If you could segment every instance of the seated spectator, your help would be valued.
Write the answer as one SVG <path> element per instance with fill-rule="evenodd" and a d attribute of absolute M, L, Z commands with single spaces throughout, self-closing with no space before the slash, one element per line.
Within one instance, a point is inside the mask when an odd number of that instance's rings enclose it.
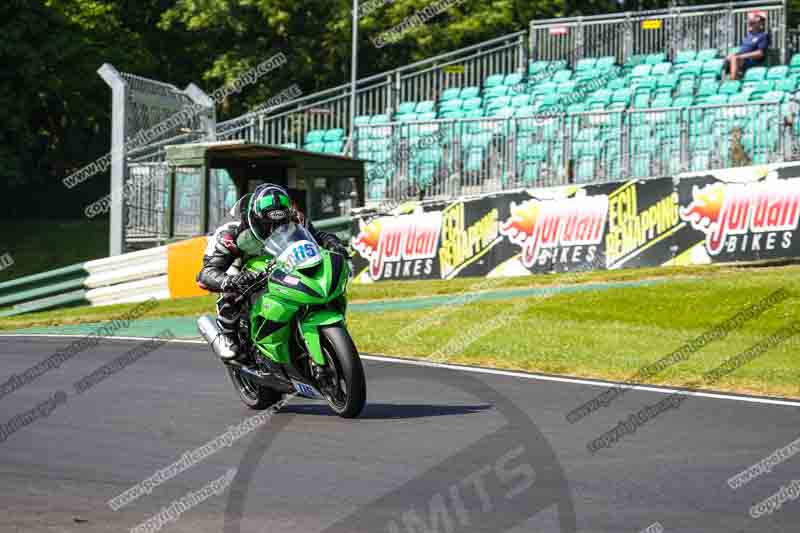
<path fill-rule="evenodd" d="M 730 72 L 730 79 L 739 79 L 747 69 L 756 66 L 760 66 L 765 64 L 767 50 L 770 45 L 770 36 L 765 30 L 765 20 L 763 16 L 756 15 L 748 20 L 748 32 L 743 40 L 739 51 L 735 54 L 730 54 L 725 60 L 724 70 Z"/>

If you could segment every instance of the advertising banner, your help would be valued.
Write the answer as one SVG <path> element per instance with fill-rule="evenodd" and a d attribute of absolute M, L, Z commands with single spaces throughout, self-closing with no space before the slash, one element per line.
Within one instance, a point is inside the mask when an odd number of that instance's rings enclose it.
<path fill-rule="evenodd" d="M 758 261 L 800 257 L 800 243 L 797 238 L 800 209 L 800 167 L 796 163 L 758 167 L 748 167 L 741 169 L 730 169 L 680 177 L 677 187 L 680 199 L 679 217 L 690 226 L 679 234 L 676 244 L 679 252 L 672 264 L 701 264 Z"/>
<path fill-rule="evenodd" d="M 800 244 L 796 237 L 800 212 L 800 167 L 795 163 L 687 174 L 674 177 L 603 184 L 523 190 L 466 200 L 408 204 L 393 214 L 356 219 L 352 241 L 357 282 L 414 279 L 448 279 L 465 276 L 517 276 L 535 273 L 756 261 L 800 256 Z"/>

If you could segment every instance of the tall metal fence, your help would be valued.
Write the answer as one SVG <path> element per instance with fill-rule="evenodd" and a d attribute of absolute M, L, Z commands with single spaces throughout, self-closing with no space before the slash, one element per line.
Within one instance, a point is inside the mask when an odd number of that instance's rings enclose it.
<path fill-rule="evenodd" d="M 161 244 L 168 234 L 164 214 L 164 197 L 168 198 L 170 183 L 166 179 L 165 146 L 215 138 L 215 105 L 203 91 L 193 84 L 182 90 L 170 84 L 119 71 L 109 64 L 105 64 L 97 71 L 112 90 L 111 188 L 110 199 L 110 255 L 118 255 L 134 246 Z"/>
<path fill-rule="evenodd" d="M 756 102 L 734 105 L 708 105 L 680 108 L 542 114 L 528 117 L 491 118 L 405 122 L 357 126 L 355 156 L 370 160 L 367 170 L 369 200 L 373 202 L 464 196 L 502 190 L 604 182 L 671 175 L 682 172 L 780 162 L 791 157 L 795 138 L 789 118 L 794 112 L 779 102 Z"/>
<path fill-rule="evenodd" d="M 393 114 L 402 101 L 435 99 L 440 91 L 452 86 L 481 85 L 486 77 L 492 74 L 523 71 L 527 64 L 527 46 L 525 32 L 520 31 L 393 70 L 357 80 L 355 116 L 368 115 Z M 268 144 L 292 143 L 301 147 L 308 132 L 317 129 L 341 128 L 348 132 L 353 130 L 350 123 L 350 84 L 343 85 L 293 100 L 269 110 L 218 123 L 217 136 L 220 140 L 239 139 Z"/>
<path fill-rule="evenodd" d="M 713 48 L 726 52 L 731 48 L 739 45 L 747 32 L 747 19 L 750 13 L 757 12 L 766 17 L 768 30 L 779 62 L 785 63 L 787 50 L 786 8 L 783 0 L 744 1 L 694 6 L 676 6 L 669 9 L 609 14 L 581 17 L 536 20 L 530 21 L 530 58 L 538 60 L 560 60 L 574 61 L 584 57 L 614 56 L 620 64 L 632 55 L 666 52 L 671 59 L 678 50 Z"/>

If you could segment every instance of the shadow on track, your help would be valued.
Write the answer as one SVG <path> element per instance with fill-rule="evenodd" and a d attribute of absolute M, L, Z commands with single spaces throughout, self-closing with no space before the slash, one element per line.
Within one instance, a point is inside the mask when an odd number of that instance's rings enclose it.
<path fill-rule="evenodd" d="M 368 403 L 358 419 L 402 419 L 421 418 L 439 416 L 464 415 L 482 412 L 494 407 L 488 404 L 478 405 L 448 405 Z M 290 404 L 284 407 L 281 411 L 286 413 L 312 415 L 337 416 L 326 404 L 318 404 Z"/>

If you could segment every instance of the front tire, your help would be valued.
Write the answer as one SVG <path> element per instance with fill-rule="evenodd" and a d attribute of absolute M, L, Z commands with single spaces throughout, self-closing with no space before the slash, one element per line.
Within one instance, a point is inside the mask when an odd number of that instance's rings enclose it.
<path fill-rule="evenodd" d="M 362 363 L 354 344 L 347 330 L 340 325 L 321 327 L 322 351 L 330 370 L 334 374 L 336 383 L 343 394 L 333 398 L 329 393 L 323 392 L 330 407 L 340 416 L 344 418 L 355 418 L 360 414 L 366 404 L 366 381 Z"/>
<path fill-rule="evenodd" d="M 254 382 L 246 376 L 242 374 L 239 369 L 232 366 L 226 365 L 229 376 L 243 403 L 252 409 L 259 410 L 264 410 L 279 402 L 282 398 L 282 393 Z"/>

